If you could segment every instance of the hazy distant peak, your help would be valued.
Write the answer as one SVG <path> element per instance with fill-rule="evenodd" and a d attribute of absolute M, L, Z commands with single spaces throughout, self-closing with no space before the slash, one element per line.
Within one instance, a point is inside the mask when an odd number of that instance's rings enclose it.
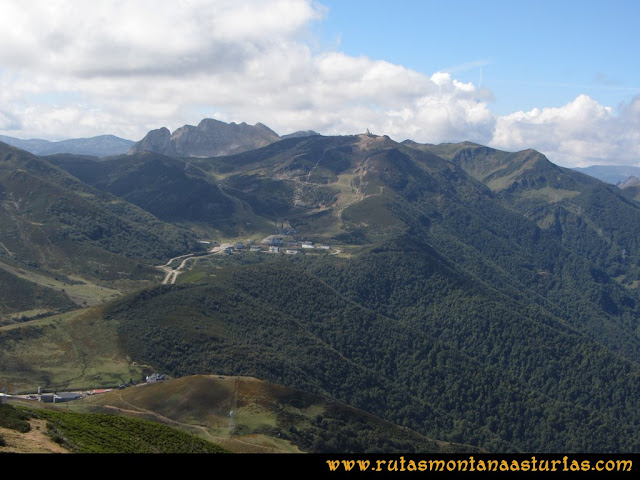
<path fill-rule="evenodd" d="M 314 136 L 319 136 L 320 134 L 312 130 L 307 130 L 303 131 L 298 131 L 288 134 L 284 135 L 281 137 L 282 139 L 293 138 L 303 137 Z"/>
<path fill-rule="evenodd" d="M 627 165 L 593 165 L 588 167 L 576 167 L 573 169 L 581 172 L 611 184 L 617 184 L 621 182 L 625 182 L 629 177 L 633 176 L 640 177 L 640 167 Z"/>
<path fill-rule="evenodd" d="M 37 155 L 49 155 L 61 153 L 68 153 L 80 155 L 88 155 L 100 157 L 122 154 L 126 152 L 134 143 L 133 141 L 120 138 L 113 135 L 101 135 L 96 137 L 68 139 L 60 141 L 51 141 L 39 139 L 32 139 L 26 140 L 5 136 L 0 136 L 0 141 Z"/>
<path fill-rule="evenodd" d="M 622 181 L 617 184 L 617 185 L 620 189 L 624 189 L 627 188 L 640 186 L 640 178 L 634 175 L 633 175 Z"/>

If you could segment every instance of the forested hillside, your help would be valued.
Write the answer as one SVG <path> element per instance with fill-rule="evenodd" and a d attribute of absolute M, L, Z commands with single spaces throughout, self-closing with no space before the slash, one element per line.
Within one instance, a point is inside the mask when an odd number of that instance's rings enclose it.
<path fill-rule="evenodd" d="M 338 137 L 292 137 L 240 154 L 210 158 L 180 158 L 145 152 L 103 159 L 58 154 L 47 161 L 7 152 L 5 165 L 17 155 L 41 184 L 27 188 L 51 192 L 53 200 L 32 202 L 22 211 L 26 191 L 5 179 L 27 174 L 17 169 L 4 169 L 4 212 L 35 212 L 24 218 L 17 213 L 3 217 L 25 228 L 52 226 L 50 240 L 61 234 L 78 252 L 97 247 L 148 268 L 148 261 L 196 249 L 195 238 L 185 228 L 193 227 L 222 242 L 249 242 L 261 252 L 241 250 L 194 259 L 176 285 L 151 287 L 110 302 L 91 319 L 114 333 L 122 356 L 176 376 L 199 374 L 246 375 L 332 398 L 429 437 L 499 452 L 633 452 L 639 450 L 640 412 L 637 402 L 640 386 L 640 204 L 617 187 L 555 165 L 536 151 L 504 152 L 473 144 L 421 145 L 368 134 Z M 3 239 L 6 257 L 19 250 L 16 230 Z M 278 237 L 283 250 L 267 254 L 270 236 Z M 327 250 L 310 249 L 309 239 L 325 245 Z M 32 172 L 47 171 L 48 183 Z M 51 296 L 46 301 L 57 305 L 61 299 Z"/>
<path fill-rule="evenodd" d="M 250 375 L 328 395 L 435 438 L 478 445 L 496 451 L 632 451 L 638 448 L 635 434 L 640 418 L 634 405 L 640 370 L 637 364 L 614 353 L 528 300 L 510 300 L 456 270 L 415 240 L 407 238 L 377 247 L 356 260 L 318 259 L 276 260 L 229 270 L 208 283 L 152 290 L 112 306 L 106 317 L 120 322 L 122 343 L 129 354 L 177 375 L 204 372 Z"/>

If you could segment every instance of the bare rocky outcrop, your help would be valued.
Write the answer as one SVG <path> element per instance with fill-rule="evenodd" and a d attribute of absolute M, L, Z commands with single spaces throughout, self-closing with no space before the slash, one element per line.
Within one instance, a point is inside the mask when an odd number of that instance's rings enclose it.
<path fill-rule="evenodd" d="M 640 179 L 636 176 L 631 176 L 629 177 L 623 181 L 617 183 L 617 185 L 620 189 L 624 189 L 634 187 L 640 187 Z"/>
<path fill-rule="evenodd" d="M 245 123 L 227 123 L 213 119 L 204 119 L 196 126 L 186 125 L 178 129 L 171 134 L 167 128 L 163 128 L 150 131 L 141 141 L 136 143 L 130 150 L 130 154 L 144 150 L 148 150 L 170 156 L 191 157 L 214 157 L 239 153 L 266 146 L 280 140 L 280 136 L 266 126 L 260 123 L 251 126 Z"/>
<path fill-rule="evenodd" d="M 173 156 L 176 154 L 175 149 L 171 141 L 171 132 L 165 127 L 162 128 L 151 130 L 143 139 L 132 146 L 128 153 L 131 154 L 140 151 L 151 151 Z"/>

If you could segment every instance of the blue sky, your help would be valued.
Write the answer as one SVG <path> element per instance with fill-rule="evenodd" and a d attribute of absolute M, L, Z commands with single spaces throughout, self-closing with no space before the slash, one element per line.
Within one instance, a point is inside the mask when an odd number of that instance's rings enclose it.
<path fill-rule="evenodd" d="M 328 42 L 339 38 L 339 49 L 350 55 L 385 60 L 428 74 L 439 71 L 451 71 L 459 80 L 490 88 L 495 96 L 492 110 L 497 114 L 507 114 L 517 110 L 529 110 L 536 107 L 565 105 L 580 94 L 586 94 L 606 105 L 614 107 L 640 93 L 640 1 L 490 1 L 398 1 L 330 0 L 321 2 L 328 7 L 327 18 L 320 28 Z"/>
<path fill-rule="evenodd" d="M 508 151 L 535 148 L 559 165 L 640 164 L 640 76 L 637 50 L 640 43 L 640 1 L 486 1 L 238 0 L 32 0 L 0 3 L 0 135 L 53 140 L 111 134 L 138 141 L 150 130 L 164 126 L 172 130 L 208 117 L 228 122 L 264 123 L 280 134 L 312 129 L 326 135 L 363 133 L 366 129 L 399 141 L 410 139 L 424 143 L 472 141 Z"/>

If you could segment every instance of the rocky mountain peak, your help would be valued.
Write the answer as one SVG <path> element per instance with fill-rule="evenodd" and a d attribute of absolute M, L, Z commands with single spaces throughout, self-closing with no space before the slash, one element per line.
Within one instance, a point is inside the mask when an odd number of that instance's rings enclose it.
<path fill-rule="evenodd" d="M 162 153 L 168 155 L 175 154 L 175 148 L 173 148 L 171 141 L 171 132 L 165 127 L 160 127 L 162 128 L 152 130 L 139 142 L 138 142 L 132 146 L 128 153 L 131 154 L 140 151 L 150 151 Z"/>
<path fill-rule="evenodd" d="M 235 154 L 262 147 L 280 140 L 279 135 L 261 123 L 251 126 L 245 123 L 227 123 L 214 119 L 207 118 L 200 121 L 199 126 L 186 125 L 178 129 L 172 134 L 165 128 L 151 131 L 139 142 L 132 147 L 129 153 L 133 153 L 144 150 L 149 150 L 169 156 L 194 157 L 214 157 Z"/>
<path fill-rule="evenodd" d="M 623 181 L 619 182 L 617 185 L 620 189 L 624 189 L 627 188 L 640 186 L 640 179 L 636 176 L 632 175 Z"/>

